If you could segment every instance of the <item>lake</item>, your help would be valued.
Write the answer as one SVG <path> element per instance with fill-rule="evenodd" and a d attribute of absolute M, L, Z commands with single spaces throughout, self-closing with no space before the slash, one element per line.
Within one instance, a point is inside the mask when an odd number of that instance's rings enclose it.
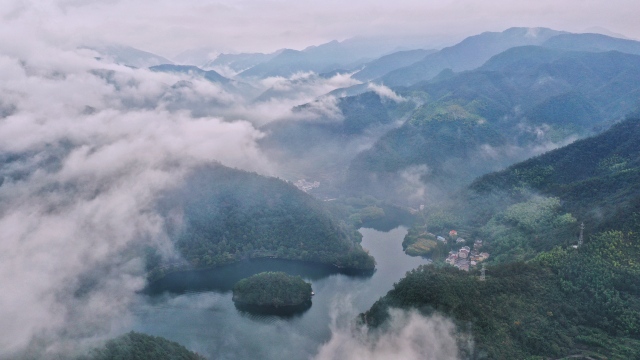
<path fill-rule="evenodd" d="M 272 259 L 262 259 L 245 262 L 205 271 L 175 274 L 150 288 L 150 294 L 134 309 L 135 319 L 133 330 L 163 337 L 178 342 L 210 359 L 308 359 L 313 356 L 321 345 L 330 339 L 332 328 L 349 326 L 358 313 L 368 310 L 374 302 L 392 288 L 393 284 L 402 278 L 406 272 L 422 264 L 429 263 L 428 259 L 406 256 L 402 250 L 401 243 L 407 231 L 407 227 L 400 227 L 386 232 L 369 229 L 359 229 L 363 236 L 362 245 L 378 261 L 374 275 L 358 276 L 341 274 L 334 268 L 318 264 Z M 312 298 L 312 306 L 304 312 L 288 316 L 256 315 L 240 311 L 234 305 L 230 289 L 237 280 L 266 270 L 283 271 L 293 275 L 300 275 L 311 284 L 316 295 Z"/>

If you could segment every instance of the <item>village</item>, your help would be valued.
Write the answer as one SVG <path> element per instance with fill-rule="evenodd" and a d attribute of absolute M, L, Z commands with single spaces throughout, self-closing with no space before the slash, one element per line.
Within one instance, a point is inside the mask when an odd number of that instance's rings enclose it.
<path fill-rule="evenodd" d="M 466 245 L 466 240 L 458 236 L 457 230 L 451 230 L 449 233 L 449 238 L 455 240 L 456 245 L 462 245 L 460 249 L 450 251 L 445 261 L 446 263 L 456 267 L 461 270 L 465 271 L 469 271 L 470 267 L 478 266 L 477 264 L 489 258 L 489 253 L 483 252 L 479 252 L 483 245 L 483 240 L 479 239 L 476 239 L 473 244 L 473 249 Z M 444 236 L 437 236 L 437 240 L 445 243 L 445 245 L 448 241 Z"/>

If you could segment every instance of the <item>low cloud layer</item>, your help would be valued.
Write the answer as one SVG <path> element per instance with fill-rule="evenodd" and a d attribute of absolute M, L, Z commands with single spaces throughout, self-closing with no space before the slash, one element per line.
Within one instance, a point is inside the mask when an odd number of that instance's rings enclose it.
<path fill-rule="evenodd" d="M 617 0 L 613 3 L 596 0 L 568 0 L 560 2 L 549 0 L 518 2 L 504 0 L 478 1 L 465 0 L 455 1 L 448 0 L 428 1 L 403 0 L 394 2 L 377 0 L 342 2 L 334 1 L 312 2 L 247 0 L 206 2 L 198 0 L 166 1 L 61 0 L 42 2 L 23 0 L 8 0 L 0 12 L 4 23 L 11 23 L 30 16 L 32 20 L 27 32 L 40 31 L 56 33 L 77 42 L 90 42 L 101 41 L 122 43 L 171 57 L 183 50 L 207 46 L 220 51 L 272 51 L 284 47 L 302 48 L 336 39 L 343 39 L 355 36 L 392 36 L 413 35 L 420 38 L 413 43 L 435 44 L 434 38 L 446 36 L 458 38 L 487 30 L 500 31 L 512 26 L 543 26 L 578 32 L 598 25 L 634 38 L 640 37 L 636 18 L 639 8 L 637 0 Z"/>
<path fill-rule="evenodd" d="M 166 191 L 178 186 L 189 172 L 203 164 L 217 163 L 273 176 L 278 167 L 263 155 L 256 142 L 265 135 L 257 128 L 274 120 L 294 120 L 303 115 L 291 112 L 293 106 L 308 102 L 336 88 L 354 83 L 346 74 L 325 78 L 312 73 L 297 74 L 290 78 L 272 78 L 251 84 L 237 82 L 215 83 L 191 74 L 164 73 L 113 64 L 91 49 L 60 46 L 56 40 L 27 36 L 22 40 L 3 35 L 0 39 L 0 212 L 0 276 L 5 279 L 0 297 L 0 358 L 12 358 L 26 353 L 37 358 L 75 352 L 92 345 L 94 340 L 107 337 L 127 328 L 129 307 L 145 284 L 144 261 L 140 256 L 145 246 L 154 246 L 167 256 L 176 256 L 164 230 L 163 218 L 156 212 L 155 201 Z M 340 116 L 335 99 L 329 97 L 317 104 L 322 111 Z M 0 26 L 0 34 L 9 35 L 10 31 Z"/>
<path fill-rule="evenodd" d="M 381 330 L 371 330 L 364 328 L 332 327 L 332 338 L 320 348 L 315 360 L 343 359 L 364 360 L 401 359 L 410 360 L 414 359 L 429 360 L 460 359 L 455 326 L 450 320 L 438 315 L 426 317 L 414 311 L 405 312 L 401 310 L 391 309 L 389 323 Z"/>
<path fill-rule="evenodd" d="M 262 157 L 255 142 L 263 135 L 249 121 L 228 121 L 220 117 L 198 116 L 180 108 L 172 109 L 176 101 L 166 96 L 180 79 L 173 75 L 153 73 L 98 61 L 84 50 L 61 50 L 46 43 L 33 42 L 34 53 L 15 43 L 8 43 L 0 57 L 0 95 L 2 110 L 0 124 L 0 276 L 3 280 L 0 296 L 0 358 L 14 358 L 26 353 L 30 356 L 45 357 L 77 351 L 90 342 L 126 327 L 128 308 L 146 282 L 140 248 L 152 245 L 170 254 L 171 246 L 163 232 L 163 220 L 155 211 L 155 200 L 163 191 L 179 185 L 184 175 L 197 166 L 214 162 L 269 174 L 268 161 Z M 214 85 L 195 81 L 189 91 L 182 94 L 182 100 L 203 98 L 220 104 L 229 103 L 229 94 Z"/>

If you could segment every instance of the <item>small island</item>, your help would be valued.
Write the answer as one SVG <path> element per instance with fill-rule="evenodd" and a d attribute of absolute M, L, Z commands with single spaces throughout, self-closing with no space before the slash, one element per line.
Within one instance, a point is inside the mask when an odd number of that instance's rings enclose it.
<path fill-rule="evenodd" d="M 311 304 L 312 289 L 310 284 L 306 282 L 299 276 L 292 276 L 282 272 L 263 272 L 239 281 L 233 288 L 233 300 L 237 307 L 242 310 L 264 312 L 269 312 L 276 309 L 278 313 L 284 310 L 290 310 L 294 312 L 308 309 Z"/>

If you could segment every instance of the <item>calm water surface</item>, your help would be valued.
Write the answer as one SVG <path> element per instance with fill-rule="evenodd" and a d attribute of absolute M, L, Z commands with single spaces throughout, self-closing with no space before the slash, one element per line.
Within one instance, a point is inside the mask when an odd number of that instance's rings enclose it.
<path fill-rule="evenodd" d="M 407 230 L 404 226 L 387 232 L 382 232 L 371 229 L 360 229 L 363 236 L 362 244 L 377 260 L 377 270 L 372 276 L 350 276 L 337 273 L 332 269 L 319 265 L 271 259 L 247 262 L 209 271 L 177 275 L 152 289 L 153 294 L 135 308 L 135 331 L 161 336 L 178 342 L 211 359 L 308 359 L 317 353 L 318 347 L 331 338 L 331 326 L 346 326 L 357 314 L 366 310 L 408 271 L 430 260 L 406 256 L 403 252 L 401 243 Z M 236 310 L 230 289 L 237 280 L 265 270 L 283 271 L 301 276 L 311 283 L 315 294 L 312 306 L 306 312 L 286 317 L 267 315 L 254 315 Z"/>

